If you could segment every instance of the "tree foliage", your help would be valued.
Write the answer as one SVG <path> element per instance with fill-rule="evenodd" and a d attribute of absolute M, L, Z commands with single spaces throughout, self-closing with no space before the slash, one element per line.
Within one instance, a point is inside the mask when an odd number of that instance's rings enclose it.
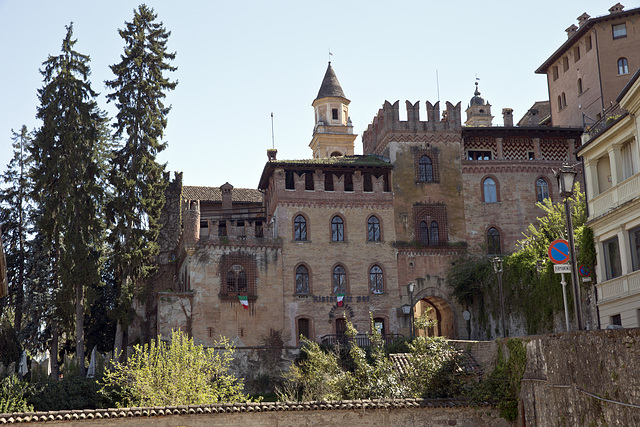
<path fill-rule="evenodd" d="M 27 399 L 30 394 L 30 388 L 28 383 L 19 379 L 16 375 L 10 375 L 0 379 L 0 413 L 26 412 L 33 411 L 33 407 L 28 404 Z"/>
<path fill-rule="evenodd" d="M 161 22 L 156 22 L 157 15 L 143 3 L 134 13 L 133 22 L 127 22 L 119 32 L 125 44 L 120 63 L 110 66 L 115 78 L 104 83 L 113 91 L 107 95 L 108 102 L 114 102 L 118 110 L 115 126 L 115 138 L 124 138 L 124 143 L 115 153 L 111 163 L 110 180 L 115 192 L 107 207 L 108 218 L 112 228 L 110 241 L 114 252 L 114 271 L 120 286 L 118 325 L 121 333 L 130 323 L 130 308 L 136 285 L 144 292 L 145 281 L 155 269 L 155 257 L 158 252 L 157 239 L 161 225 L 159 220 L 164 201 L 165 182 L 163 178 L 164 166 L 156 162 L 156 157 L 167 145 L 162 140 L 170 108 L 163 103 L 167 91 L 173 90 L 177 84 L 165 77 L 165 73 L 177 70 L 168 63 L 176 57 L 166 49 L 169 35 Z M 122 337 L 116 337 L 117 343 Z"/>
<path fill-rule="evenodd" d="M 215 343 L 214 347 L 222 347 L 222 350 L 206 349 L 199 345 L 195 345 L 193 340 L 180 331 L 173 331 L 170 343 L 162 341 L 160 336 L 149 344 L 134 346 L 134 352 L 125 363 L 116 363 L 112 370 L 105 372 L 103 394 L 115 390 L 119 396 L 118 403 L 121 407 L 138 406 L 192 405 L 222 402 L 238 402 L 247 401 L 248 397 L 243 391 L 243 382 L 228 371 L 233 358 L 234 348 L 225 338 Z"/>

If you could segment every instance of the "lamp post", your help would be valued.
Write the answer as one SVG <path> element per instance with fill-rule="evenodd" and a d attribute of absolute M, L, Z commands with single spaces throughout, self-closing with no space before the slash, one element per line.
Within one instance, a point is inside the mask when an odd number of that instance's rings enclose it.
<path fill-rule="evenodd" d="M 577 173 L 573 167 L 567 163 L 563 163 L 562 167 L 555 173 L 558 183 L 560 196 L 564 199 L 565 214 L 569 247 L 571 270 L 571 276 L 573 292 L 574 312 L 578 331 L 583 329 L 580 305 L 580 290 L 578 284 L 578 279 L 573 230 L 569 198 L 573 195 L 575 180 Z"/>
<path fill-rule="evenodd" d="M 501 321 L 503 333 L 503 337 L 507 337 L 506 330 L 505 321 L 504 304 L 504 300 L 502 283 L 503 263 L 503 259 L 497 256 L 491 260 L 494 270 L 495 274 L 496 272 L 498 282 L 500 299 L 501 315 Z"/>
<path fill-rule="evenodd" d="M 415 283 L 413 282 L 409 282 L 407 286 L 408 294 L 409 294 L 410 316 L 410 338 L 413 338 L 414 333 L 413 329 L 414 317 L 414 313 L 413 294 L 415 287 Z"/>

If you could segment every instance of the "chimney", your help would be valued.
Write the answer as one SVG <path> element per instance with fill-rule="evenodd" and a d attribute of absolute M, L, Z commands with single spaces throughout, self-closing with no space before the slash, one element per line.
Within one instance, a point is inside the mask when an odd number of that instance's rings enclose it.
<path fill-rule="evenodd" d="M 577 18 L 580 27 L 581 27 L 589 20 L 590 16 L 585 12 Z"/>
<path fill-rule="evenodd" d="M 504 126 L 507 127 L 513 127 L 513 109 L 509 108 L 503 108 L 502 110 Z"/>
<path fill-rule="evenodd" d="M 617 3 L 609 9 L 610 14 L 618 13 L 623 11 L 624 10 L 624 6 L 619 3 Z"/>
<path fill-rule="evenodd" d="M 220 187 L 222 194 L 222 208 L 223 210 L 232 209 L 232 192 L 233 186 L 227 182 L 222 186 Z"/>
<path fill-rule="evenodd" d="M 277 149 L 273 148 L 271 149 L 267 149 L 267 153 L 268 159 L 269 162 L 277 160 L 276 159 Z"/>
<path fill-rule="evenodd" d="M 530 120 L 530 125 L 533 126 L 539 126 L 540 122 L 538 114 L 540 110 L 533 108 L 528 111 Z"/>
<path fill-rule="evenodd" d="M 575 24 L 573 24 L 565 30 L 567 33 L 568 38 L 572 38 L 570 37 L 577 32 L 578 28 Z"/>

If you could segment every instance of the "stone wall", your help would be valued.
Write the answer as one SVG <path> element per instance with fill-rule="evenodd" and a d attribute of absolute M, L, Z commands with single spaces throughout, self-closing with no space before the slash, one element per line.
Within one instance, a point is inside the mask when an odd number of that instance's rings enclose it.
<path fill-rule="evenodd" d="M 527 364 L 522 383 L 520 417 L 523 425 L 532 426 L 564 425 L 569 426 L 640 425 L 640 376 L 638 372 L 640 356 L 640 329 L 624 329 L 554 334 L 536 337 L 527 342 Z"/>

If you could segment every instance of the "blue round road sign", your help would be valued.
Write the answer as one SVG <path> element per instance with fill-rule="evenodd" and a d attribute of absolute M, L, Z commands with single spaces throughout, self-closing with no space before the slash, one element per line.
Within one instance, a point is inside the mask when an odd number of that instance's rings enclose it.
<path fill-rule="evenodd" d="M 570 256 L 569 253 L 569 244 L 567 240 L 561 239 L 557 239 L 551 243 L 548 250 L 548 254 L 551 261 L 556 264 L 564 264 L 569 261 Z"/>

